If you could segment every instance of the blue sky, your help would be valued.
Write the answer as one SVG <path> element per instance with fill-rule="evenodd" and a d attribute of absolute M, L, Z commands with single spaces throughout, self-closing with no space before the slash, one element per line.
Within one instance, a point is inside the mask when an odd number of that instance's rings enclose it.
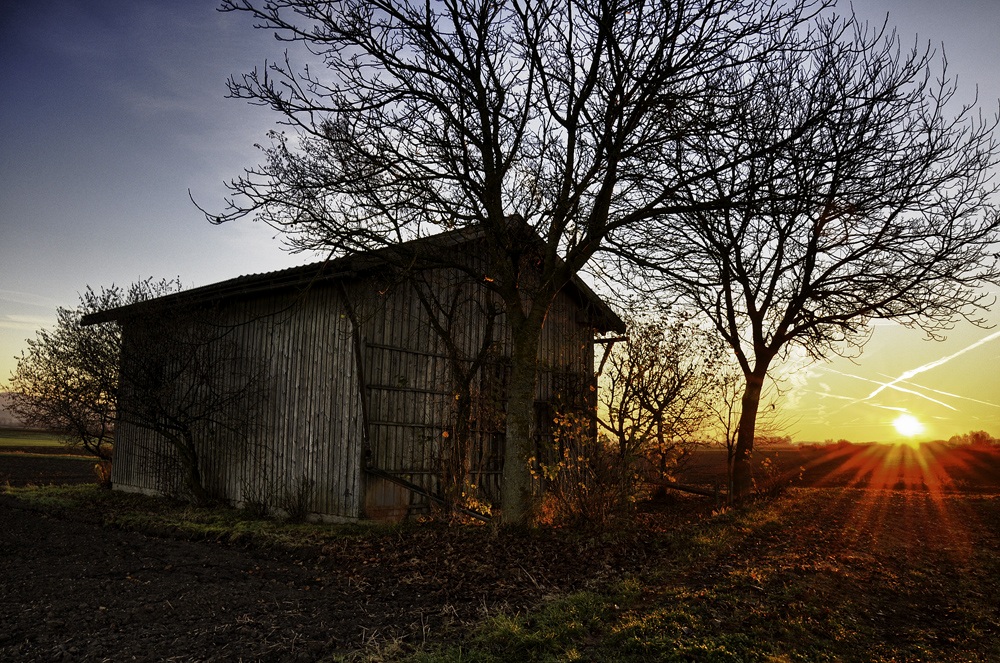
<path fill-rule="evenodd" d="M 6 360 L 19 339 L 50 318 L 56 305 L 74 305 L 77 293 L 87 284 L 127 283 L 146 276 L 180 276 L 185 285 L 199 285 L 242 273 L 266 271 L 305 260 L 282 251 L 267 228 L 248 223 L 215 227 L 208 224 L 189 200 L 189 190 L 203 205 L 219 207 L 224 193 L 222 182 L 257 160 L 254 143 L 261 141 L 274 120 L 267 113 L 224 97 L 226 77 L 282 52 L 271 37 L 252 30 L 244 17 L 218 13 L 211 2 L 70 2 L 56 1 L 3 9 L 0 56 L 5 64 L 0 79 L 5 99 L 0 108 L 0 293 L 0 375 L 7 377 Z"/>
<path fill-rule="evenodd" d="M 254 143 L 263 142 L 275 119 L 268 111 L 224 98 L 226 78 L 280 55 L 283 49 L 268 33 L 253 30 L 246 16 L 216 13 L 212 0 L 51 0 L 0 4 L 0 189 L 0 386 L 8 376 L 28 336 L 53 322 L 56 306 L 73 306 L 85 285 L 126 284 L 144 277 L 179 277 L 186 286 L 202 285 L 241 274 L 270 271 L 316 258 L 286 253 L 272 229 L 248 222 L 211 227 L 189 200 L 189 192 L 209 209 L 221 209 L 225 181 L 258 161 Z M 790 432 L 803 439 L 848 438 L 860 440 L 893 435 L 887 414 L 903 408 L 924 418 L 933 432 L 945 436 L 975 427 L 1000 434 L 1000 339 L 991 340 L 911 379 L 921 395 L 906 394 L 898 385 L 865 399 L 878 385 L 988 338 L 992 332 L 960 326 L 945 345 L 921 342 L 919 334 L 881 326 L 867 351 L 859 360 L 796 369 L 785 383 Z M 881 21 L 887 11 L 908 45 L 919 33 L 920 42 L 945 43 L 950 64 L 968 98 L 977 85 L 988 112 L 995 111 L 1000 93 L 1000 3 L 996 0 L 859 0 L 853 5 L 860 15 Z M 933 404 L 929 388 L 949 393 L 934 399 L 950 407 Z"/>

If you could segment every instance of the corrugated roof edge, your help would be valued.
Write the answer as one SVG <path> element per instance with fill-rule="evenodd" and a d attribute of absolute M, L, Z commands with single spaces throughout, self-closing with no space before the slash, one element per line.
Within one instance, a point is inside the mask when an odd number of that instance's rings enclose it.
<path fill-rule="evenodd" d="M 137 303 L 93 313 L 82 317 L 81 324 L 88 325 L 120 320 L 141 315 L 145 309 L 173 305 L 200 304 L 245 298 L 260 294 L 307 287 L 320 282 L 356 277 L 386 263 L 388 254 L 399 252 L 401 248 L 413 249 L 424 243 L 432 244 L 437 248 L 446 248 L 470 242 L 482 236 L 482 231 L 478 229 L 462 228 L 420 238 L 394 246 L 265 273 L 249 274 Z M 583 306 L 593 306 L 599 331 L 624 333 L 625 324 L 613 309 L 580 278 L 574 274 L 569 285 Z"/>

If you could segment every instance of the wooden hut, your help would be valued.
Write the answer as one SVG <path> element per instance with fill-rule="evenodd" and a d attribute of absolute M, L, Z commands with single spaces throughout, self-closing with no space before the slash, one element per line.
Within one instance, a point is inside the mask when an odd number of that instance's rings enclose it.
<path fill-rule="evenodd" d="M 150 363 L 150 323 L 155 311 L 197 311 L 244 360 L 264 382 L 259 399 L 235 415 L 253 423 L 242 430 L 205 424 L 196 437 L 202 482 L 210 494 L 237 504 L 281 506 L 290 498 L 305 500 L 307 511 L 327 519 L 398 518 L 425 509 L 442 491 L 449 464 L 460 467 L 469 488 L 481 502 L 498 504 L 504 437 L 503 405 L 511 351 L 506 322 L 493 294 L 466 271 L 431 264 L 409 269 L 401 278 L 398 261 L 379 251 L 258 275 L 249 275 L 90 316 L 86 323 L 118 321 L 123 333 L 122 365 Z M 624 331 L 622 320 L 583 282 L 575 279 L 557 296 L 546 319 L 539 351 L 540 369 L 535 397 L 539 424 L 549 421 L 557 400 L 589 393 L 594 381 L 594 332 Z M 156 431 L 123 418 L 117 428 L 113 480 L 115 489 L 160 494 L 182 490 L 175 452 Z M 453 231 L 416 241 L 475 260 L 477 240 L 470 231 Z M 474 372 L 464 386 L 468 399 L 460 399 L 456 368 Z M 119 398 L 123 412 L 128 410 L 129 390 L 124 387 Z M 459 453 L 454 449 L 458 434 L 466 443 Z M 455 418 L 461 402 L 464 425 Z M 221 365 L 207 371 L 232 372 Z M 152 323 L 162 333 L 162 321 Z"/>

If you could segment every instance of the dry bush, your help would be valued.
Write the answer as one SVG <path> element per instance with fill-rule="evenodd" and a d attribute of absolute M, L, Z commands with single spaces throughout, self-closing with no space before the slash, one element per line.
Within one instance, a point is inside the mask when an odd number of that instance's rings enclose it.
<path fill-rule="evenodd" d="M 108 460 L 102 460 L 94 465 L 94 472 L 96 476 L 98 486 L 103 489 L 112 489 L 112 463 Z"/>
<path fill-rule="evenodd" d="M 242 486 L 242 496 L 243 508 L 248 515 L 255 518 L 265 518 L 270 515 L 275 498 L 275 492 L 271 483 L 265 480 L 256 481 L 245 479 Z"/>
<path fill-rule="evenodd" d="M 592 415 L 585 413 L 569 413 L 555 417 L 552 447 L 546 458 L 532 458 L 533 473 L 545 489 L 539 509 L 538 520 L 545 524 L 602 525 L 623 518 L 631 512 L 637 497 L 639 484 L 632 459 L 622 456 L 606 437 L 595 435 Z"/>
<path fill-rule="evenodd" d="M 766 456 L 762 459 L 755 471 L 752 479 L 754 495 L 763 498 L 775 498 L 782 494 L 797 480 L 801 481 L 804 471 L 804 467 L 798 467 L 798 474 L 782 469 L 781 464 L 775 460 L 779 454 L 775 452 L 774 457 Z"/>
<path fill-rule="evenodd" d="M 290 522 L 304 522 L 309 513 L 316 482 L 303 474 L 286 486 L 279 497 L 278 506 L 284 511 L 286 519 Z"/>

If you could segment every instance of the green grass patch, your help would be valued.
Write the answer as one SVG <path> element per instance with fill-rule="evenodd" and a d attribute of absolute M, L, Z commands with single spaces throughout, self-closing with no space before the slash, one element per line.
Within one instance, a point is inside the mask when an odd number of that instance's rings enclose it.
<path fill-rule="evenodd" d="M 37 486 L 31 485 L 22 487 L 6 486 L 0 486 L 0 494 L 7 494 L 36 507 L 79 508 L 83 506 L 99 505 L 106 490 L 99 490 L 95 484 L 82 484 L 78 485 L 59 485 Z"/>
<path fill-rule="evenodd" d="M 339 524 L 308 523 L 291 523 L 273 519 L 252 517 L 246 511 L 226 506 L 195 507 L 186 503 L 141 494 L 105 490 L 94 484 L 57 486 L 0 487 L 0 491 L 41 508 L 76 509 L 111 527 L 182 539 L 251 544 L 255 546 L 295 548 L 318 546 L 335 539 L 362 536 L 373 531 L 384 530 L 386 526 L 373 523 Z"/>
<path fill-rule="evenodd" d="M 36 431 L 16 429 L 0 428 L 0 452 L 5 447 L 45 447 L 64 446 L 64 442 L 60 436 L 54 433 L 43 431 Z"/>
<path fill-rule="evenodd" d="M 461 662 L 502 663 L 509 661 L 539 662 L 544 661 L 592 661 L 591 644 L 599 641 L 607 636 L 607 625 L 615 622 L 640 596 L 640 588 L 636 582 L 628 580 L 599 592 L 579 592 L 563 597 L 552 597 L 538 610 L 526 615 L 500 615 L 487 619 L 467 642 L 457 646 L 415 654 L 411 660 L 423 663 L 457 663 Z"/>

